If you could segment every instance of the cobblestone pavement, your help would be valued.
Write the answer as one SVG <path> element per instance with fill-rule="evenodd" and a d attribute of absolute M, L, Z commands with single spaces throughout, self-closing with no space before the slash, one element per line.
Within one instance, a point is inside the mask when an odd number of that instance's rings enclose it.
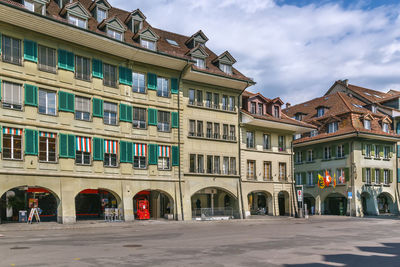
<path fill-rule="evenodd" d="M 263 219 L 208 222 L 160 222 L 156 221 L 125 223 L 88 222 L 67 226 L 48 223 L 37 225 L 0 225 L 0 266 L 379 266 L 400 266 L 400 220 L 396 218 L 357 218 L 326 216 L 314 216 L 307 220 L 282 217 L 267 217 Z"/>

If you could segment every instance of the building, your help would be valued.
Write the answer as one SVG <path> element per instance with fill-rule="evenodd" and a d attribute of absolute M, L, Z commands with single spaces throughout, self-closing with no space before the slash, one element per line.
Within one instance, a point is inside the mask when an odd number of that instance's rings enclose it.
<path fill-rule="evenodd" d="M 3 219 L 16 220 L 18 210 L 27 209 L 30 200 L 38 199 L 39 206 L 43 211 L 42 217 L 64 223 L 74 222 L 79 219 L 102 218 L 107 209 L 112 209 L 127 221 L 138 217 L 139 203 L 147 205 L 150 218 L 191 219 L 197 208 L 220 208 L 231 207 L 232 214 L 240 217 L 240 180 L 238 135 L 239 131 L 239 95 L 254 82 L 233 67 L 235 60 L 227 51 L 218 56 L 206 47 L 207 38 L 202 30 L 188 37 L 152 27 L 139 9 L 129 12 L 112 7 L 106 0 L 84 0 L 74 1 L 34 0 L 16 1 L 0 0 L 1 59 L 0 64 L 1 96 L 0 123 L 2 127 L 0 173 L 1 215 Z"/>
<path fill-rule="evenodd" d="M 348 84 L 348 81 L 336 81 L 324 96 L 293 106 L 287 107 L 284 111 L 287 115 L 298 120 L 310 123 L 318 127 L 317 130 L 302 135 L 295 136 L 294 146 L 295 156 L 295 164 L 294 168 L 296 185 L 303 185 L 305 202 L 310 213 L 343 215 L 348 214 L 359 216 L 367 215 L 394 214 L 398 213 L 398 193 L 396 145 L 399 140 L 399 136 L 393 129 L 397 127 L 396 119 L 393 115 L 396 111 L 387 106 L 383 100 L 393 99 L 398 92 L 385 93 Z M 336 186 L 331 183 L 328 187 L 320 188 L 318 175 L 324 176 L 326 171 L 336 180 Z"/>
<path fill-rule="evenodd" d="M 297 200 L 295 193 L 293 174 L 293 153 L 292 147 L 293 135 L 305 133 L 315 129 L 315 126 L 290 118 L 281 111 L 283 103 L 280 98 L 268 99 L 259 93 L 255 94 L 249 92 L 245 92 L 242 98 L 242 102 L 240 130 L 240 157 L 241 159 L 243 204 L 245 216 L 262 214 L 275 215 L 294 215 L 297 208 Z"/>

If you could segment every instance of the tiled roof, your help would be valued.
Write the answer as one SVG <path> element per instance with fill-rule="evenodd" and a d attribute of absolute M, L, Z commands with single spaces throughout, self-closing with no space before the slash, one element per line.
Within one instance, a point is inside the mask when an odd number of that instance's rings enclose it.
<path fill-rule="evenodd" d="M 186 54 L 191 49 L 186 45 L 186 41 L 192 37 L 178 34 L 159 29 L 153 27 L 145 20 L 143 23 L 143 28 L 149 27 L 160 37 L 157 43 L 157 48 L 158 52 L 164 53 L 187 60 L 192 58 Z M 219 57 L 216 54 L 206 47 L 205 49 L 208 55 L 205 63 L 206 67 L 205 69 L 197 69 L 200 71 L 219 75 L 252 82 L 252 80 L 241 73 L 236 69 L 232 67 L 232 75 L 227 74 L 220 70 L 218 66 L 211 62 Z M 46 16 L 63 22 L 67 22 L 66 16 L 61 16 L 61 10 L 54 0 L 50 0 L 49 4 L 47 4 L 47 11 Z M 108 11 L 108 17 L 116 17 L 120 19 L 124 23 L 131 13 L 127 11 L 112 7 Z M 139 39 L 139 35 L 134 33 L 128 29 L 124 34 L 124 42 L 134 46 L 140 47 Z M 88 20 L 88 30 L 99 34 L 106 35 L 106 33 L 98 28 L 99 24 L 95 18 L 92 15 Z M 90 0 L 75 0 L 72 2 L 80 2 L 85 9 L 89 11 L 94 1 Z M 8 0 L 0 0 L 2 2 L 19 7 L 25 7 L 17 2 Z M 167 42 L 166 39 L 177 41 L 178 46 L 172 45 Z"/>

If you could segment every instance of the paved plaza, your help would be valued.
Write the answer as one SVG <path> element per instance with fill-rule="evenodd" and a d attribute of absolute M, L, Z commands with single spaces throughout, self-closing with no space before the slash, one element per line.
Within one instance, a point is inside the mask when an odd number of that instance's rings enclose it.
<path fill-rule="evenodd" d="M 269 217 L 261 219 L 208 222 L 178 222 L 156 221 L 125 223 L 84 222 L 73 225 L 62 225 L 47 223 L 36 225 L 14 224 L 0 225 L 0 266 L 7 266 L 379 266 L 400 266 L 400 220 L 396 218 L 357 218 L 326 216 L 315 216 L 307 220 L 282 217 Z"/>

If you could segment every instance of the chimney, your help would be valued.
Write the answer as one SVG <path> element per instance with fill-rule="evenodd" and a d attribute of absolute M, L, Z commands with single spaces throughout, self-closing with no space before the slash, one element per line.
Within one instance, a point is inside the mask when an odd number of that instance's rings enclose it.
<path fill-rule="evenodd" d="M 288 101 L 286 104 L 286 109 L 288 109 L 291 105 Z"/>
<path fill-rule="evenodd" d="M 344 79 L 346 80 L 343 80 L 343 82 L 346 86 L 347 87 L 349 83 L 348 84 L 349 80 L 348 79 Z"/>

